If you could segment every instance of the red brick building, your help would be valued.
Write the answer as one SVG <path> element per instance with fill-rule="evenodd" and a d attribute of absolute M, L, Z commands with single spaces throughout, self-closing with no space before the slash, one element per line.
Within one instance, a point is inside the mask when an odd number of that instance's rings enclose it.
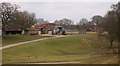
<path fill-rule="evenodd" d="M 52 31 L 52 32 L 57 29 L 55 24 L 53 23 L 48 23 L 46 24 L 34 26 L 31 26 L 28 32 L 28 34 L 38 34 L 38 31 L 41 31 L 42 34 L 48 34 L 48 31 Z"/>

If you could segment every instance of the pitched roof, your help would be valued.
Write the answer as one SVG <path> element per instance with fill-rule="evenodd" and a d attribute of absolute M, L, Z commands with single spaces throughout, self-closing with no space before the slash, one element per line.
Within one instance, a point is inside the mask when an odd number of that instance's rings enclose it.
<path fill-rule="evenodd" d="M 31 25 L 30 30 L 38 30 L 42 28 L 46 28 L 46 29 L 50 28 L 51 25 L 54 26 L 56 25 L 53 23 L 48 23 L 46 24 L 34 26 L 32 26 Z"/>

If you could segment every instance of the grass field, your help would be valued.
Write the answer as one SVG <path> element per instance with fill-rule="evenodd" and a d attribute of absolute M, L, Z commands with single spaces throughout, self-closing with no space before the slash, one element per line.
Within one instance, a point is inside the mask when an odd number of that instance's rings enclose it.
<path fill-rule="evenodd" d="M 0 46 L 2 46 L 2 36 L 0 36 Z"/>
<path fill-rule="evenodd" d="M 115 55 L 108 55 L 107 53 L 107 49 L 105 49 L 109 47 L 109 42 L 105 38 L 101 38 L 104 40 L 102 40 L 102 44 L 101 43 L 96 35 L 92 35 L 86 34 L 87 35 L 82 34 L 81 35 L 65 37 L 58 38 L 54 38 L 41 41 L 31 43 L 19 46 L 18 46 L 11 48 L 3 50 L 3 63 L 33 63 L 46 62 L 50 62 L 67 61 L 65 62 L 72 61 L 81 61 L 82 64 L 86 63 L 90 64 L 99 63 L 97 64 L 102 63 L 106 64 L 109 63 L 118 63 L 118 58 L 117 54 Z M 101 46 L 103 46 L 104 49 L 102 50 L 101 51 Z M 114 46 L 115 48 L 117 45 L 117 43 L 115 43 Z"/>
<path fill-rule="evenodd" d="M 2 38 L 2 44 L 3 46 L 12 44 L 22 42 L 33 40 L 47 37 L 52 37 L 48 35 L 41 35 L 43 36 L 37 35 L 8 35 L 3 37 Z"/>

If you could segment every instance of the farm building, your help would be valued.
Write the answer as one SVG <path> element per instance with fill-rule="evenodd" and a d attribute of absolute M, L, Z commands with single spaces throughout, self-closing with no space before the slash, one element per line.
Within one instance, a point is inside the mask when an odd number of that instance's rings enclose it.
<path fill-rule="evenodd" d="M 53 23 L 48 23 L 46 24 L 41 25 L 31 26 L 30 28 L 26 30 L 22 30 L 18 28 L 13 28 L 15 27 L 11 28 L 7 28 L 3 31 L 5 31 L 5 34 L 9 35 L 14 34 L 26 34 L 31 35 L 44 34 L 49 34 L 53 35 L 58 34 L 65 34 L 65 30 L 62 26 L 58 26 Z"/>
<path fill-rule="evenodd" d="M 33 34 L 38 34 L 40 30 L 41 35 L 42 34 L 53 34 L 51 35 L 55 34 L 53 35 L 58 34 L 65 34 L 65 28 L 64 30 L 62 26 L 58 26 L 53 23 L 48 23 L 46 24 L 34 26 L 31 26 L 28 32 L 28 34 L 32 35 Z"/>
<path fill-rule="evenodd" d="M 90 31 L 94 32 L 98 32 L 100 30 L 104 28 L 98 27 L 91 27 L 85 30 L 88 32 L 92 32 Z"/>
<path fill-rule="evenodd" d="M 52 31 L 52 33 L 55 27 L 55 24 L 51 23 L 48 23 L 46 24 L 34 26 L 31 26 L 29 29 L 28 34 L 33 35 L 34 34 L 38 34 L 40 32 L 42 34 L 48 34 L 48 31 Z"/>
<path fill-rule="evenodd" d="M 21 34 L 22 32 L 22 30 L 18 28 L 7 28 L 2 30 L 4 31 L 6 35 L 11 34 Z"/>

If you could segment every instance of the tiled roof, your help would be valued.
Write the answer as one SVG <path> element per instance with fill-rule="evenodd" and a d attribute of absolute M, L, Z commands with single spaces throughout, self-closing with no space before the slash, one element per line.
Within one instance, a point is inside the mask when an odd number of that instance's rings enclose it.
<path fill-rule="evenodd" d="M 50 28 L 51 25 L 56 25 L 53 23 L 49 23 L 47 24 L 39 25 L 34 27 L 30 27 L 30 30 L 37 30 L 42 28 L 46 28 L 46 29 Z"/>

